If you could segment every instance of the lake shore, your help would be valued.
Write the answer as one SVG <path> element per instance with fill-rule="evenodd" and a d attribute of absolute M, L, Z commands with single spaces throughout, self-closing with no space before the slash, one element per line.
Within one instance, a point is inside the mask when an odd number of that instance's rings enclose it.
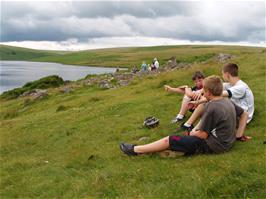
<path fill-rule="evenodd" d="M 117 70 L 113 68 L 101 67 L 78 66 L 61 64 L 48 62 L 16 61 L 5 61 L 1 60 L 0 63 L 1 63 L 0 86 L 0 93 L 3 93 L 5 91 L 22 86 L 28 82 L 36 80 L 46 76 L 53 75 L 57 75 L 61 77 L 65 80 L 75 81 L 85 77 L 89 74 L 98 74 L 113 73 Z"/>

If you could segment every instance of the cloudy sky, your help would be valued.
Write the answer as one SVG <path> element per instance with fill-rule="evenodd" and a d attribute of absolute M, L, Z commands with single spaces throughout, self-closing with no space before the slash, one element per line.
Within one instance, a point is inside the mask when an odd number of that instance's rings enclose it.
<path fill-rule="evenodd" d="M 240 1 L 149 1 L 123 1 L 118 1 L 1 1 L 1 43 L 39 49 L 66 50 L 79 50 L 110 47 L 133 46 L 169 45 L 184 44 L 227 44 L 246 45 L 265 46 L 266 30 L 266 4 L 264 0 Z"/>

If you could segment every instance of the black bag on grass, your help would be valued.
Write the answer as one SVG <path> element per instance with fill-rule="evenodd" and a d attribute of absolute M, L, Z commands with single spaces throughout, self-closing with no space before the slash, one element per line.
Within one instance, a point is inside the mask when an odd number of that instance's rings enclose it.
<path fill-rule="evenodd" d="M 158 119 L 153 116 L 149 116 L 151 117 L 147 117 L 144 121 L 143 125 L 149 128 L 153 128 L 159 125 L 159 119 Z"/>

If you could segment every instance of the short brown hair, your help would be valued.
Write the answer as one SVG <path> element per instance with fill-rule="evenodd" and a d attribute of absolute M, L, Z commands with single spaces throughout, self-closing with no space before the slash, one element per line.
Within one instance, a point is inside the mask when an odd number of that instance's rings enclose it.
<path fill-rule="evenodd" d="M 193 74 L 192 79 L 193 81 L 197 79 L 204 79 L 205 78 L 203 73 L 199 71 L 197 71 Z"/>
<path fill-rule="evenodd" d="M 223 68 L 223 72 L 227 72 L 234 77 L 237 77 L 238 75 L 238 68 L 237 64 L 232 63 L 228 63 L 224 65 Z"/>
<path fill-rule="evenodd" d="M 211 95 L 217 96 L 221 96 L 223 91 L 223 86 L 221 78 L 218 76 L 213 75 L 211 76 L 210 76 L 204 79 L 204 85 L 203 83 L 204 90 L 207 90 L 213 94 Z"/>

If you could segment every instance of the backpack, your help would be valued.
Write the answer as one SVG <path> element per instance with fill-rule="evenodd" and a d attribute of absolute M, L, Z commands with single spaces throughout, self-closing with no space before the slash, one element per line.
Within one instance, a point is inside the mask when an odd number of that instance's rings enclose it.
<path fill-rule="evenodd" d="M 144 121 L 143 126 L 145 126 L 149 128 L 153 128 L 159 125 L 159 119 L 158 119 L 153 116 L 149 116 L 151 117 L 147 117 Z"/>

